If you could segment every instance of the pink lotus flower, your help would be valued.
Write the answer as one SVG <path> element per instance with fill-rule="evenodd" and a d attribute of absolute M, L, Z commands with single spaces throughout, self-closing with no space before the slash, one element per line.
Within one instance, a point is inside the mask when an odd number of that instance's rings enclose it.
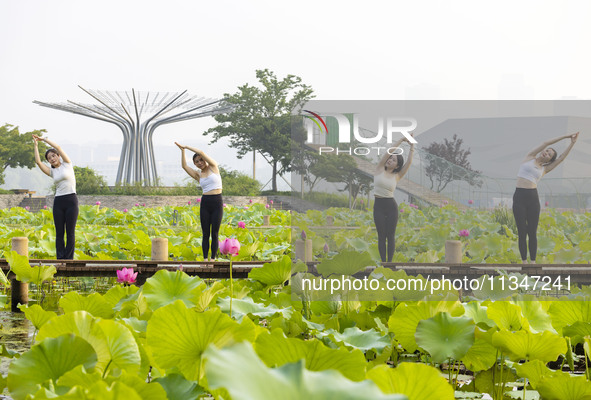
<path fill-rule="evenodd" d="M 411 203 L 410 205 L 409 203 L 409 207 L 417 209 L 420 208 L 416 205 Z"/>
<path fill-rule="evenodd" d="M 270 204 L 274 204 L 274 201 L 272 200 L 270 200 Z"/>
<path fill-rule="evenodd" d="M 189 199 L 188 204 L 189 205 L 191 205 L 191 201 Z"/>
<path fill-rule="evenodd" d="M 474 202 L 471 198 L 469 201 L 468 199 L 468 204 L 472 205 Z"/>
<path fill-rule="evenodd" d="M 323 249 L 325 253 L 328 253 L 329 251 L 329 247 L 327 243 L 326 242 Z"/>
<path fill-rule="evenodd" d="M 239 254 L 238 253 L 240 249 L 240 244 L 238 240 L 234 238 L 227 238 L 220 243 L 219 248 L 220 252 L 225 255 L 235 256 Z"/>
<path fill-rule="evenodd" d="M 270 208 L 270 205 L 268 204 L 267 203 L 265 207 L 268 209 Z"/>
<path fill-rule="evenodd" d="M 201 198 L 197 198 L 196 201 L 196 202 L 200 203 L 201 202 Z"/>
<path fill-rule="evenodd" d="M 253 202 L 252 198 L 251 200 L 250 198 L 249 203 L 252 204 Z"/>
<path fill-rule="evenodd" d="M 302 229 L 301 236 L 302 240 L 306 240 L 307 236 L 305 231 L 303 230 Z"/>
<path fill-rule="evenodd" d="M 404 209 L 400 208 L 399 212 L 402 213 L 404 212 Z"/>
<path fill-rule="evenodd" d="M 248 210 L 248 206 L 244 206 L 244 209 L 247 210 Z"/>
<path fill-rule="evenodd" d="M 239 221 L 238 223 L 238 227 L 243 229 L 246 228 L 246 225 L 244 221 Z"/>
<path fill-rule="evenodd" d="M 463 230 L 460 230 L 458 234 L 459 234 L 460 237 L 468 237 L 470 234 L 469 230 L 465 229 L 461 229 Z"/>
<path fill-rule="evenodd" d="M 48 209 L 47 205 L 46 205 L 42 208 L 47 209 Z"/>
<path fill-rule="evenodd" d="M 181 271 L 183 271 L 183 265 L 181 264 L 180 263 L 178 269 Z"/>
<path fill-rule="evenodd" d="M 138 207 L 141 205 L 138 203 L 136 203 L 135 206 Z"/>
<path fill-rule="evenodd" d="M 443 200 L 443 205 L 447 205 L 448 203 L 448 201 L 447 200 Z"/>
<path fill-rule="evenodd" d="M 126 209 L 123 210 L 124 213 L 127 213 L 128 211 L 127 207 Z"/>
<path fill-rule="evenodd" d="M 146 207 L 146 203 L 143 203 L 142 206 L 145 207 Z"/>
<path fill-rule="evenodd" d="M 132 284 L 136 282 L 137 272 L 133 273 L 133 268 L 124 268 L 121 270 L 117 270 L 117 282 L 119 283 L 123 283 L 126 285 Z"/>
<path fill-rule="evenodd" d="M 548 207 L 549 205 L 549 201 L 546 201 L 545 203 L 545 207 Z"/>
<path fill-rule="evenodd" d="M 25 210 L 29 211 L 31 209 L 29 208 L 31 207 L 27 206 L 26 205 Z"/>
<path fill-rule="evenodd" d="M 99 202 L 98 200 L 95 204 L 98 206 L 102 205 L 101 204 L 100 200 Z"/>
<path fill-rule="evenodd" d="M 223 207 L 226 208 L 227 206 L 227 204 L 225 203 L 223 203 Z"/>

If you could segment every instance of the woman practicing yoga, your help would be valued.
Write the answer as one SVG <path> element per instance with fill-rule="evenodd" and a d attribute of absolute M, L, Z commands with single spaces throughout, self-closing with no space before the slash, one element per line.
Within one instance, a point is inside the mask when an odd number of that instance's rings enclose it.
<path fill-rule="evenodd" d="M 190 176 L 199 182 L 203 191 L 200 208 L 200 220 L 203 234 L 202 245 L 203 257 L 209 261 L 216 258 L 219 247 L 218 235 L 223 215 L 222 181 L 217 162 L 207 155 L 201 150 L 174 142 L 182 150 L 182 167 L 187 173 Z M 188 166 L 186 160 L 185 149 L 189 150 L 195 153 L 193 156 L 193 163 L 200 170 L 198 171 Z M 210 245 L 209 240 L 211 234 L 211 257 L 209 257 Z"/>
<path fill-rule="evenodd" d="M 528 247 L 531 263 L 535 263 L 537 250 L 537 229 L 540 212 L 540 203 L 537 188 L 537 184 L 541 177 L 551 171 L 563 161 L 569 153 L 577 140 L 579 132 L 574 134 L 562 136 L 546 141 L 535 148 L 528 153 L 520 167 L 517 176 L 516 190 L 513 197 L 513 212 L 518 232 L 518 244 L 522 262 L 527 264 L 527 253 Z M 570 143 L 564 152 L 559 157 L 557 151 L 549 146 L 562 140 L 570 138 Z"/>

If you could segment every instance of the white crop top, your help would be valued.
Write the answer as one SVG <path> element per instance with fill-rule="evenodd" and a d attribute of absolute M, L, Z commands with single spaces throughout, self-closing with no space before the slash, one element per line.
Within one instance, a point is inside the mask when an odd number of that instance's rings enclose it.
<path fill-rule="evenodd" d="M 391 174 L 384 171 L 379 174 L 374 175 L 374 195 L 379 197 L 390 198 L 394 198 L 394 193 L 397 183 L 396 175 Z"/>
<path fill-rule="evenodd" d="M 542 176 L 544 171 L 544 167 L 538 167 L 534 159 L 525 162 L 520 165 L 519 170 L 517 176 L 528 180 L 534 183 L 538 182 Z"/>
<path fill-rule="evenodd" d="M 51 177 L 53 178 L 56 185 L 56 191 L 55 196 L 61 196 L 76 193 L 76 182 L 73 165 L 69 163 L 62 162 L 59 167 L 55 168 L 51 167 L 50 170 Z"/>
<path fill-rule="evenodd" d="M 210 191 L 218 189 L 222 189 L 222 180 L 220 175 L 212 173 L 206 177 L 204 177 L 200 178 L 200 184 L 204 193 L 206 193 Z"/>

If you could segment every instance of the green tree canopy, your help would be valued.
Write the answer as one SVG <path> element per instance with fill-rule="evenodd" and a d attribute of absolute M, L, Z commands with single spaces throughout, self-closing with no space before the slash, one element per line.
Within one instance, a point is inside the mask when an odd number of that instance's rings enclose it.
<path fill-rule="evenodd" d="M 467 156 L 471 154 L 470 148 L 466 149 L 462 148 L 463 139 L 458 138 L 455 134 L 451 140 L 446 139 L 441 143 L 433 142 L 425 148 L 427 160 L 428 164 L 425 171 L 431 182 L 431 189 L 440 192 L 451 182 L 455 180 L 465 180 L 469 185 L 480 187 L 484 182 L 479 178 L 481 171 L 473 170 Z"/>
<path fill-rule="evenodd" d="M 0 126 L 0 184 L 5 184 L 5 172 L 6 168 L 26 167 L 30 169 L 36 166 L 34 155 L 32 133 L 42 137 L 46 130 L 36 130 L 20 134 L 18 127 L 8 124 Z M 44 142 L 39 142 L 39 149 L 41 156 L 46 151 L 47 147 Z"/>
<path fill-rule="evenodd" d="M 110 192 L 106 182 L 105 178 L 97 173 L 96 171 L 89 167 L 82 167 L 74 166 L 74 170 L 76 178 L 76 189 L 77 193 L 81 195 L 100 194 L 104 194 Z"/>
<path fill-rule="evenodd" d="M 212 143 L 217 142 L 220 138 L 227 137 L 231 140 L 231 146 L 237 149 L 239 159 L 251 151 L 257 151 L 264 156 L 273 168 L 272 177 L 272 190 L 277 191 L 277 176 L 289 171 L 291 167 L 291 114 L 295 111 L 299 112 L 302 106 L 314 96 L 312 88 L 302 83 L 301 78 L 289 74 L 280 81 L 272 71 L 266 70 L 256 70 L 256 75 L 261 87 L 251 86 L 247 84 L 240 86 L 235 94 L 225 94 L 227 101 L 237 106 L 235 110 L 228 114 L 220 114 L 215 116 L 218 125 L 206 131 L 205 135 L 213 135 Z"/>

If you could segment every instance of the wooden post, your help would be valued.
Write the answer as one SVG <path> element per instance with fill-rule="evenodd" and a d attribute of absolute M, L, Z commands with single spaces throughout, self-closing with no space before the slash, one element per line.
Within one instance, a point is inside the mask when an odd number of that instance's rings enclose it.
<path fill-rule="evenodd" d="M 151 256 L 151 260 L 156 261 L 168 261 L 168 238 L 153 238 L 152 241 Z"/>
<path fill-rule="evenodd" d="M 445 263 L 462 263 L 462 242 L 458 240 L 447 240 L 445 243 Z"/>
<path fill-rule="evenodd" d="M 269 226 L 270 224 L 270 216 L 268 215 L 264 215 L 263 218 L 263 226 Z"/>
<path fill-rule="evenodd" d="M 334 217 L 329 215 L 327 216 L 326 217 L 326 225 L 329 226 L 333 226 L 334 224 Z"/>
<path fill-rule="evenodd" d="M 302 260 L 304 262 L 309 262 L 313 261 L 312 256 L 313 252 L 312 251 L 312 240 L 308 239 L 304 240 L 298 239 L 295 244 L 296 259 Z"/>
<path fill-rule="evenodd" d="M 21 310 L 17 307 L 19 303 L 27 305 L 28 303 L 28 283 L 24 283 L 19 281 L 14 277 L 11 281 L 11 308 L 12 312 L 21 312 Z M 13 237 L 12 240 L 12 250 L 17 252 L 20 255 L 28 257 L 28 237 Z"/>

